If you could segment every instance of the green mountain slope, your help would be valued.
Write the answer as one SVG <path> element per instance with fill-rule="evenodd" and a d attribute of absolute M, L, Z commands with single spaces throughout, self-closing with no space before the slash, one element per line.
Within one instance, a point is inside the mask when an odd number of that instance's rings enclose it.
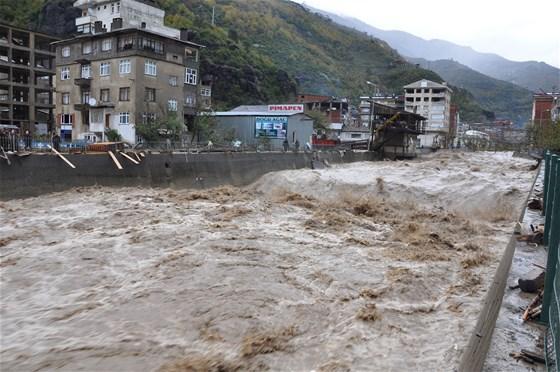
<path fill-rule="evenodd" d="M 195 31 L 194 40 L 207 46 L 202 54 L 201 69 L 203 74 L 214 75 L 213 99 L 219 108 L 228 108 L 242 103 L 246 104 L 291 101 L 297 92 L 301 92 L 354 97 L 369 93 L 372 89 L 366 84 L 367 80 L 377 83 L 380 88 L 387 92 L 401 93 L 404 85 L 423 78 L 441 82 L 442 78 L 432 71 L 417 68 L 407 62 L 384 42 L 359 32 L 337 24 L 324 17 L 309 11 L 297 3 L 281 0 L 156 0 L 157 4 L 167 12 L 166 21 L 169 26 L 189 28 Z M 467 92 L 459 92 L 458 101 L 464 110 L 464 117 L 469 117 L 473 120 L 485 120 L 484 109 L 477 105 Z M 18 16 L 18 22 L 26 22 L 45 31 L 52 24 L 58 23 L 52 17 L 47 21 L 43 14 L 51 1 L 45 1 L 39 15 L 30 7 L 29 18 Z M 67 4 L 71 12 L 71 1 L 56 0 L 59 8 L 63 2 Z M 211 22 L 213 6 L 215 10 L 215 26 Z"/>
<path fill-rule="evenodd" d="M 532 92 L 526 89 L 520 87 L 512 83 L 492 78 L 471 69 L 453 60 L 446 60 L 428 61 L 424 59 L 416 58 L 411 58 L 409 61 L 420 64 L 422 67 L 431 69 L 445 79 L 452 85 L 466 89 L 473 94 L 475 101 L 482 107 L 488 110 L 494 111 L 498 118 L 506 118 L 511 120 L 518 124 L 524 124 L 529 120 L 532 107 Z"/>
<path fill-rule="evenodd" d="M 472 69 L 496 79 L 503 80 L 533 91 L 538 91 L 542 89 L 549 91 L 557 91 L 560 87 L 560 69 L 542 62 L 532 61 L 518 62 L 512 61 L 495 54 L 478 52 L 469 47 L 459 45 L 443 40 L 426 40 L 406 32 L 381 30 L 355 18 L 338 15 L 314 8 L 309 9 L 324 15 L 343 25 L 350 27 L 386 41 L 400 53 L 404 56 L 412 58 L 423 58 L 429 60 L 439 60 L 451 58 Z"/>

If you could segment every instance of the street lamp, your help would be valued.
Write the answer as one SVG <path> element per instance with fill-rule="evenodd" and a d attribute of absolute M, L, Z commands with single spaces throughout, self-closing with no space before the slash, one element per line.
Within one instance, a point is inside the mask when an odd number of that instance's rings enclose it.
<path fill-rule="evenodd" d="M 370 135 L 368 143 L 368 150 L 370 151 L 372 150 L 373 138 L 373 123 L 374 103 L 374 96 L 377 95 L 378 90 L 377 85 L 369 81 L 366 81 L 366 84 L 374 87 L 374 91 L 373 96 L 370 97 L 370 104 L 369 123 Z"/>

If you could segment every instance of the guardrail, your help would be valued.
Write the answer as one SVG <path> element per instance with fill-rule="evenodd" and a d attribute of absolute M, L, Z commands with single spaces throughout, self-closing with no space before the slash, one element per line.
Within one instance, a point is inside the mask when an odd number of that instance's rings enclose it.
<path fill-rule="evenodd" d="M 548 325 L 545 337 L 545 352 L 547 369 L 550 371 L 559 371 L 560 363 L 560 259 L 559 250 L 560 252 L 560 156 L 547 152 L 545 156 L 545 170 L 544 203 L 545 222 L 544 243 L 548 250 L 548 255 L 541 317 L 540 320 Z"/>

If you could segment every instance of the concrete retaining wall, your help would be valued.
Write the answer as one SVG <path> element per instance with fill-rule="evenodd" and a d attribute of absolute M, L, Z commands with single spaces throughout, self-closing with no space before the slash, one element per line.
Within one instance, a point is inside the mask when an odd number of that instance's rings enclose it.
<path fill-rule="evenodd" d="M 478 317 L 476 326 L 473 332 L 470 336 L 467 346 L 463 352 L 458 371 L 463 372 L 471 372 L 482 371 L 492 339 L 492 337 L 504 295 L 508 277 L 516 247 L 516 237 L 512 231 L 512 235 L 504 252 L 494 276 L 493 280 L 485 297 L 482 309 Z M 528 200 L 533 191 L 539 172 L 536 173 L 531 190 L 527 196 L 518 221 L 522 221 L 526 211 Z"/>
<path fill-rule="evenodd" d="M 136 186 L 192 188 L 204 188 L 227 184 L 237 186 L 250 184 L 264 174 L 273 171 L 311 167 L 314 155 L 303 153 L 207 153 L 200 154 L 169 153 L 165 154 L 147 154 L 140 165 L 135 165 L 120 155 L 116 155 L 125 169 L 118 171 L 108 154 L 67 155 L 68 159 L 75 165 L 77 169 L 72 169 L 56 156 L 51 154 L 35 155 L 20 157 L 10 155 L 11 165 L 0 158 L 0 199 L 5 200 L 9 199 L 36 196 L 46 193 L 66 190 L 73 187 L 98 185 L 109 186 Z M 319 160 L 337 163 L 374 160 L 374 154 L 363 152 L 325 152 L 316 154 Z"/>

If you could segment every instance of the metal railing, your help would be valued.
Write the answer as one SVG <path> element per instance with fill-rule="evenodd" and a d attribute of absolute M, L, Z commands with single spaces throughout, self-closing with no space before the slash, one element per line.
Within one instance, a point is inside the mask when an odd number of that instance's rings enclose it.
<path fill-rule="evenodd" d="M 540 319 L 548 325 L 545 337 L 545 347 L 546 363 L 548 371 L 559 371 L 560 363 L 560 259 L 559 250 L 560 252 L 560 156 L 547 152 L 545 156 L 544 203 L 545 222 L 544 243 L 548 248 L 548 255 L 541 317 Z"/>

